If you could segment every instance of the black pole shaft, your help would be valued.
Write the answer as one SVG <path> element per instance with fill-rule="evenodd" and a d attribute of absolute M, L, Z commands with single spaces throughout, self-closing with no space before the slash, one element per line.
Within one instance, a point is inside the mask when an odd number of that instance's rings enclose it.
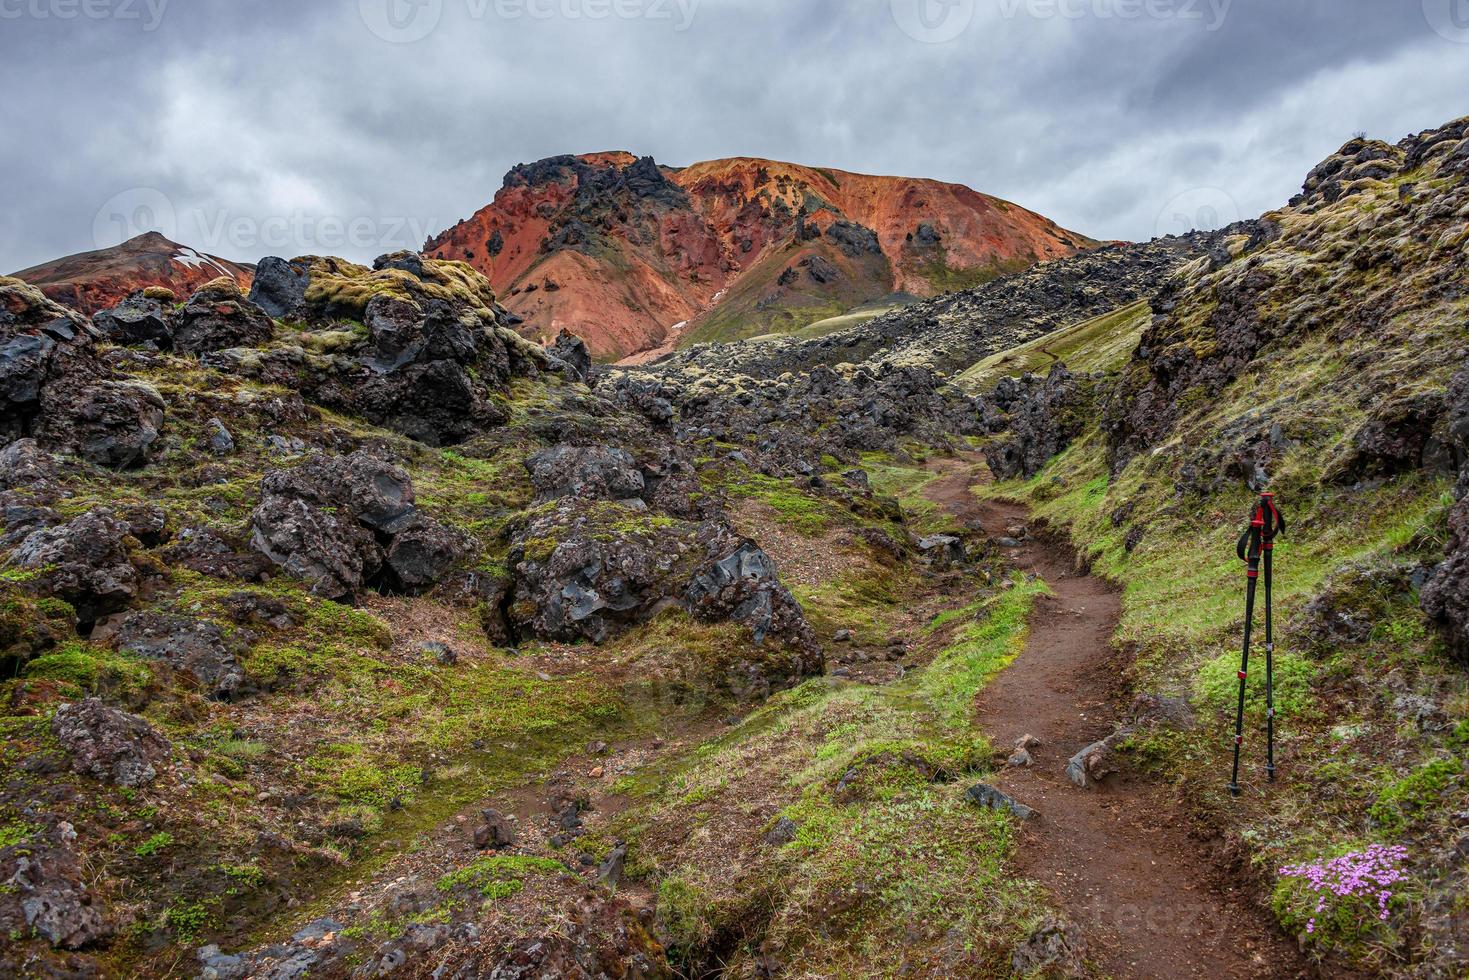
<path fill-rule="evenodd" d="M 1264 555 L 1265 631 L 1267 723 L 1267 760 L 1266 771 L 1268 780 L 1273 781 L 1275 775 L 1274 754 L 1274 721 L 1275 711 L 1273 703 L 1273 635 L 1272 612 L 1272 550 L 1268 537 Z"/>
<path fill-rule="evenodd" d="M 1250 649 L 1251 627 L 1257 582 L 1255 564 L 1252 559 L 1247 586 L 1246 605 L 1241 667 L 1239 673 L 1239 685 L 1235 739 L 1231 780 L 1228 788 L 1231 795 L 1238 797 L 1240 790 L 1238 779 L 1240 754 L 1243 737 L 1243 727 L 1247 672 Z"/>

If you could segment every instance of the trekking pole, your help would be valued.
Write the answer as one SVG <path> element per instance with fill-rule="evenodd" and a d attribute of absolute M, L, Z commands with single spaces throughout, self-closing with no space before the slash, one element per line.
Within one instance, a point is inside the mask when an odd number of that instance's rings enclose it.
<path fill-rule="evenodd" d="M 1263 523 L 1261 531 L 1263 555 L 1265 602 L 1266 693 L 1267 701 L 1267 779 L 1272 782 L 1275 776 L 1274 747 L 1273 662 L 1272 581 L 1272 562 L 1274 538 L 1285 533 L 1287 524 L 1275 504 L 1273 493 L 1265 492 L 1261 494 L 1259 510 Z"/>
<path fill-rule="evenodd" d="M 1227 785 L 1231 795 L 1237 797 L 1240 791 L 1238 783 L 1239 760 L 1243 738 L 1243 722 L 1252 622 L 1262 546 L 1262 536 L 1265 523 L 1264 509 L 1257 503 L 1252 512 L 1249 524 L 1239 540 L 1237 550 L 1238 557 L 1247 563 L 1247 587 L 1241 667 L 1238 673 L 1239 684 L 1231 782 Z"/>

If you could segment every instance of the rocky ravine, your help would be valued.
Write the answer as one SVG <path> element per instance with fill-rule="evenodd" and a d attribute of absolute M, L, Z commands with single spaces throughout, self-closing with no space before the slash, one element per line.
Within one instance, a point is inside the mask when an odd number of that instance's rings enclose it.
<path fill-rule="evenodd" d="M 375 976 L 987 975 L 1034 970 L 1081 974 L 1138 959 L 1081 914 L 1065 880 L 1027 878 L 1023 833 L 1067 833 L 1062 822 L 1021 825 L 1026 760 L 983 739 L 974 705 L 1046 614 L 1041 585 L 999 557 L 1025 545 L 1029 529 L 956 505 L 967 526 L 915 491 L 939 471 L 919 458 L 974 447 L 1011 492 L 1070 533 L 1094 568 L 1122 580 L 1123 702 L 1171 706 L 1158 724 L 1095 734 L 1091 688 L 1068 676 L 1045 719 L 1095 743 L 1077 757 L 1085 779 L 1163 775 L 1208 844 L 1198 866 L 1233 868 L 1241 902 L 1269 907 L 1321 972 L 1462 974 L 1464 755 L 1464 476 L 1467 121 L 1392 144 L 1355 140 L 1321 164 L 1292 205 L 1208 239 L 1167 241 L 1057 262 L 830 341 L 710 349 L 647 370 L 598 370 L 579 339 L 530 344 L 488 281 L 466 263 L 398 252 L 365 267 L 327 257 L 262 260 L 248 296 L 230 279 L 208 282 L 180 306 L 145 290 L 88 319 L 15 279 L 0 280 L 0 648 L 6 709 L 0 769 L 0 969 L 15 975 Z M 1281 582 L 1282 779 L 1230 805 L 1214 779 L 1233 657 L 1236 512 L 1264 480 L 1292 500 L 1293 532 Z M 1142 297 L 1152 302 L 1152 325 L 1118 363 L 1004 380 L 975 399 L 944 380 L 976 358 Z M 1382 918 L 1350 909 L 1307 933 L 1310 901 L 1268 869 L 1370 842 L 1409 846 L 1412 885 Z M 666 190 L 652 174 L 617 159 L 603 163 L 659 200 Z M 1278 975 L 1282 958 L 1238 970 Z"/>

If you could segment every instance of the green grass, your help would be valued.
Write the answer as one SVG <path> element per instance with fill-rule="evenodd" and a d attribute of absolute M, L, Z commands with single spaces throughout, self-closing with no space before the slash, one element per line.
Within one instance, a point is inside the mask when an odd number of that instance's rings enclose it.
<path fill-rule="evenodd" d="M 963 372 L 955 382 L 971 393 L 989 392 L 1003 377 L 1018 377 L 1026 373 L 1046 374 L 1056 362 L 1064 363 L 1073 374 L 1116 371 L 1130 358 L 1143 331 L 1152 319 L 1147 301 L 1140 301 L 1094 318 L 1077 323 L 987 357 Z"/>
<path fill-rule="evenodd" d="M 1455 834 L 1451 814 L 1463 808 L 1462 760 L 1450 761 L 1456 724 L 1469 712 L 1469 683 L 1451 664 L 1407 583 L 1411 569 L 1442 556 L 1448 480 L 1424 470 L 1356 488 L 1335 476 L 1350 457 L 1352 436 L 1374 409 L 1387 382 L 1397 397 L 1442 391 L 1451 370 L 1430 351 L 1465 339 L 1462 317 L 1432 319 L 1415 310 L 1360 341 L 1359 361 L 1347 364 L 1340 341 L 1328 331 L 1296 335 L 1215 395 L 1198 389 L 1179 400 L 1180 416 L 1167 437 L 1113 474 L 1102 435 L 1095 424 L 1031 480 L 994 484 L 983 493 L 1026 500 L 1036 518 L 1068 533 L 1093 569 L 1123 586 L 1123 610 L 1117 640 L 1136 657 L 1127 674 L 1134 690 L 1188 696 L 1199 717 L 1195 731 L 1142 734 L 1128 748 L 1187 795 L 1194 815 L 1245 853 L 1270 889 L 1275 867 L 1355 848 L 1364 840 L 1402 840 L 1422 863 Z M 1291 525 L 1274 552 L 1278 780 L 1266 789 L 1256 755 L 1265 723 L 1262 607 L 1257 605 L 1246 702 L 1247 793 L 1234 803 L 1224 792 L 1237 691 L 1246 578 L 1234 546 L 1254 497 L 1238 477 L 1222 473 L 1236 440 L 1266 419 L 1288 440 L 1270 462 L 1271 484 Z M 1137 308 L 1081 325 L 975 368 L 966 380 L 981 386 L 1015 370 L 1042 370 L 1045 352 L 1091 335 L 1094 346 L 1067 360 L 1073 369 L 1113 370 L 1123 364 L 1110 344 L 1144 324 Z M 1309 939 L 1313 946 L 1371 970 L 1406 957 L 1414 905 L 1405 902 L 1402 919 L 1381 927 L 1352 917 L 1323 925 Z M 1357 644 L 1318 639 L 1309 602 L 1323 594 L 1370 627 Z M 1449 732 L 1420 731 L 1393 711 L 1394 691 L 1435 692 L 1451 718 Z M 1179 308 L 1191 342 L 1204 351 L 1213 340 L 1204 327 L 1212 300 L 1204 296 Z M 1287 929 L 1304 926 L 1293 884 L 1279 890 L 1276 910 Z"/>
<path fill-rule="evenodd" d="M 563 873 L 567 870 L 558 862 L 547 858 L 519 855 L 502 855 L 480 858 L 468 865 L 442 876 L 437 882 L 437 889 L 443 892 L 453 892 L 463 889 L 475 891 L 484 898 L 495 899 L 508 897 L 520 891 L 524 886 L 526 878 L 536 873 Z"/>
<path fill-rule="evenodd" d="M 729 734 L 705 745 L 686 760 L 618 787 L 640 800 L 613 829 L 620 836 L 637 839 L 638 874 L 654 881 L 659 917 L 675 958 L 692 955 L 738 923 L 766 920 L 765 943 L 791 970 L 820 975 L 875 975 L 959 938 L 962 969 L 996 969 L 1001 946 L 1018 938 L 1041 900 L 1033 887 L 1006 874 L 1004 865 L 1015 840 L 1008 818 L 967 804 L 962 791 L 989 767 L 990 747 L 971 722 L 973 699 L 986 682 L 1024 648 L 1027 614 L 1044 585 L 1034 582 L 984 596 L 963 617 L 939 625 L 932 636 L 940 648 L 931 665 L 887 686 L 839 685 L 816 679 L 772 699 Z M 710 865 L 692 828 L 734 820 L 772 780 L 785 803 L 779 812 L 797 823 L 796 839 L 778 850 L 721 858 L 741 868 L 732 874 Z M 834 895 L 858 896 L 832 910 Z M 857 612 L 862 603 L 853 599 L 854 619 L 882 615 Z"/>

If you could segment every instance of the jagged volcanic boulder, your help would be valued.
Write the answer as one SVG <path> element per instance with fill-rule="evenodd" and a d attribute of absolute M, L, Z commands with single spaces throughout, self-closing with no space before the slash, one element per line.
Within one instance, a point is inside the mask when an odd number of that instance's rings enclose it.
<path fill-rule="evenodd" d="M 121 469 L 146 463 L 156 447 L 164 416 L 163 400 L 153 388 L 137 382 L 114 380 L 93 351 L 98 331 L 81 316 L 48 300 L 37 290 L 14 279 L 0 279 L 0 442 L 32 435 L 49 448 L 79 455 L 98 465 Z"/>
<path fill-rule="evenodd" d="M 265 274 L 257 281 L 257 293 L 271 308 L 301 319 L 309 330 L 266 351 L 224 351 L 205 359 L 210 366 L 299 390 L 309 399 L 333 409 L 356 414 L 430 445 L 456 445 L 480 431 L 503 424 L 508 416 L 500 398 L 511 376 L 534 374 L 553 366 L 550 354 L 508 330 L 509 315 L 498 305 L 487 281 L 463 263 L 425 259 L 416 253 L 400 252 L 380 257 L 371 269 L 333 258 L 306 257 L 264 262 Z"/>
<path fill-rule="evenodd" d="M 413 593 L 425 590 L 442 580 L 454 565 L 477 548 L 477 543 L 469 536 L 428 517 L 420 512 L 415 512 L 391 530 L 384 554 L 384 570 L 387 576 L 386 585 L 391 589 Z"/>
<path fill-rule="evenodd" d="M 579 337 L 563 328 L 548 349 L 550 354 L 560 363 L 564 372 L 570 380 L 587 382 L 592 370 L 592 356 L 585 342 Z"/>
<path fill-rule="evenodd" d="M 1090 402 L 1086 388 L 1058 361 L 1044 379 L 1029 373 L 1019 379 L 1003 378 L 991 396 L 981 400 L 981 416 L 988 432 L 1006 434 L 1006 438 L 987 444 L 984 449 L 987 464 L 997 479 L 1034 476 L 1050 458 L 1067 447 L 1082 430 L 1087 420 L 1086 408 Z"/>
<path fill-rule="evenodd" d="M 106 783 L 127 787 L 138 787 L 150 783 L 157 775 L 157 766 L 166 762 L 170 753 L 169 742 L 145 719 L 110 707 L 97 698 L 89 698 L 58 707 L 50 728 L 69 758 L 74 771 Z"/>
<path fill-rule="evenodd" d="M 214 528 L 189 526 L 181 529 L 160 555 L 169 564 L 221 579 L 247 581 L 256 580 L 272 567 L 268 559 L 256 552 L 244 550 L 243 546 L 230 543 Z"/>
<path fill-rule="evenodd" d="M 303 320 L 307 314 L 306 293 L 309 286 L 311 265 L 317 258 L 310 256 L 289 260 L 273 256 L 264 258 L 257 265 L 248 299 L 271 317 L 290 320 Z"/>
<path fill-rule="evenodd" d="M 1327 478 L 1338 483 L 1354 483 L 1371 479 L 1382 479 L 1428 466 L 1453 468 L 1452 456 L 1435 436 L 1434 430 L 1444 410 L 1444 399 L 1435 394 L 1423 393 L 1389 399 L 1376 406 L 1366 421 L 1354 432 L 1348 445 L 1328 469 Z"/>
<path fill-rule="evenodd" d="M 780 583 L 773 562 L 752 542 L 737 535 L 725 522 L 714 520 L 695 523 L 647 513 L 644 509 L 603 501 L 593 502 L 567 497 L 550 510 L 535 515 L 515 532 L 511 557 L 515 564 L 515 587 L 509 612 L 512 627 L 523 633 L 552 639 L 603 642 L 624 627 L 644 621 L 669 606 L 680 607 L 706 621 L 733 620 L 748 625 L 760 644 L 767 639 L 809 652 L 817 670 L 821 660 L 814 637 L 796 601 Z"/>
<path fill-rule="evenodd" d="M 191 674 L 212 697 L 227 700 L 237 695 L 243 686 L 244 676 L 239 660 L 248 645 L 249 635 L 227 635 L 218 624 L 204 619 L 149 610 L 131 613 L 116 629 L 115 641 L 118 648 L 144 658 L 163 662 L 176 670 Z"/>
<path fill-rule="evenodd" d="M 724 533 L 709 536 L 705 554 L 719 554 L 693 577 L 684 593 L 685 602 L 696 617 L 707 620 L 731 620 L 748 625 L 757 643 L 763 643 L 768 636 L 814 654 L 818 645 L 799 605 L 780 582 L 775 564 L 755 542 L 740 538 L 727 528 L 720 528 Z M 812 670 L 820 668 L 819 654 L 810 666 Z"/>
<path fill-rule="evenodd" d="M 0 849 L 0 880 L 9 886 L 0 890 L 0 930 L 13 937 L 33 933 L 60 949 L 78 949 L 94 944 L 112 935 L 113 927 L 105 914 L 102 897 L 87 885 L 80 858 L 67 841 L 59 826 L 53 825 L 30 840 Z"/>
<path fill-rule="evenodd" d="M 137 594 L 140 576 L 131 560 L 129 546 L 130 526 L 111 511 L 99 508 L 86 513 L 66 523 L 33 531 L 24 538 L 11 556 L 11 562 L 19 567 L 37 571 L 35 583 L 38 588 L 69 603 L 75 608 L 80 625 L 87 630 L 97 619 L 124 609 Z"/>
<path fill-rule="evenodd" d="M 704 558 L 695 527 L 609 502 L 591 502 L 565 497 L 551 510 L 536 515 L 514 533 L 511 557 L 515 564 L 515 587 L 509 612 L 512 628 L 525 634 L 560 640 L 603 642 L 621 628 L 642 621 L 677 597 Z"/>
<path fill-rule="evenodd" d="M 626 451 L 616 447 L 559 445 L 528 456 L 525 464 L 538 494 L 535 502 L 541 503 L 570 496 L 588 499 L 627 500 L 641 498 L 645 491 L 645 481 L 635 459 Z"/>
<path fill-rule="evenodd" d="M 171 290 L 160 287 L 149 287 L 132 293 L 113 308 L 97 312 L 93 317 L 93 324 L 111 342 L 127 346 L 149 346 L 162 350 L 170 350 L 173 345 L 173 334 L 168 322 L 169 317 L 163 303 L 172 304 L 175 297 Z"/>
<path fill-rule="evenodd" d="M 416 510 L 411 480 L 402 468 L 361 450 L 348 456 L 316 455 L 298 467 L 269 471 L 262 482 L 262 497 L 251 517 L 252 547 L 270 560 L 310 584 L 314 593 L 333 599 L 350 599 L 385 571 L 381 584 L 415 591 L 435 583 L 473 546 L 470 540 Z"/>
<path fill-rule="evenodd" d="M 221 277 L 196 290 L 183 309 L 171 315 L 169 324 L 175 349 L 185 353 L 201 354 L 230 348 L 259 346 L 270 340 L 274 332 L 274 325 L 270 317 L 259 307 L 247 299 L 234 279 Z"/>
<path fill-rule="evenodd" d="M 74 454 L 96 465 L 114 469 L 130 469 L 147 464 L 158 450 L 161 430 L 165 420 L 165 403 L 159 392 L 149 384 L 133 380 L 100 380 L 89 384 L 56 383 L 44 396 L 45 412 L 36 433 L 40 439 L 62 452 Z"/>
<path fill-rule="evenodd" d="M 847 365 L 840 371 L 820 365 L 802 376 L 788 375 L 769 380 L 690 369 L 684 372 L 631 370 L 613 373 L 597 388 L 658 427 L 670 426 L 680 443 L 710 438 L 751 447 L 759 458 L 759 469 L 772 474 L 810 476 L 824 454 L 855 464 L 861 451 L 894 449 L 900 440 L 909 437 L 937 445 L 947 444 L 956 434 L 980 432 L 973 398 L 944 382 L 933 370 L 921 367 L 898 367 L 885 363 L 875 367 Z"/>
<path fill-rule="evenodd" d="M 1448 520 L 1449 537 L 1445 558 L 1420 592 L 1423 610 L 1443 624 L 1452 651 L 1461 659 L 1469 661 L 1469 496 L 1465 496 L 1451 508 Z"/>
<path fill-rule="evenodd" d="M 50 301 L 38 290 L 16 279 L 0 277 L 0 438 L 7 442 L 30 434 L 43 408 L 43 392 L 64 376 L 83 372 L 94 376 L 98 371 L 91 349 L 97 332 L 81 315 Z"/>
<path fill-rule="evenodd" d="M 59 476 L 61 466 L 55 456 L 40 447 L 35 439 L 26 438 L 17 440 L 0 451 L 0 490 L 12 490 L 24 487 L 30 488 L 39 485 L 48 485 Z"/>

